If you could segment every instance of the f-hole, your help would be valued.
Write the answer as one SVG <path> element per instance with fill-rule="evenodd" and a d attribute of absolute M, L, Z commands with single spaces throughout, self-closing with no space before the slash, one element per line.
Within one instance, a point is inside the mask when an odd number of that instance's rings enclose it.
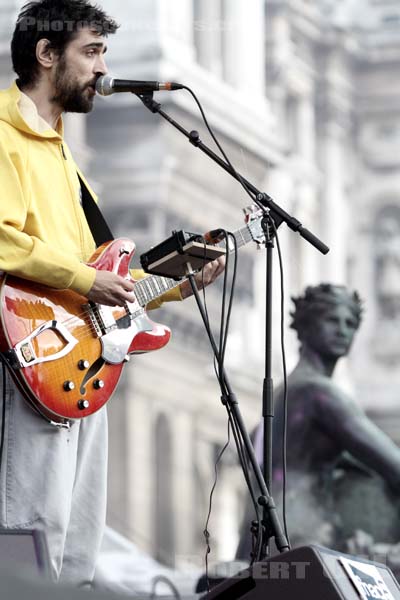
<path fill-rule="evenodd" d="M 90 367 L 87 371 L 83 380 L 82 381 L 80 389 L 80 394 L 83 395 L 87 392 L 85 387 L 88 381 L 98 373 L 105 363 L 104 359 L 100 356 Z"/>

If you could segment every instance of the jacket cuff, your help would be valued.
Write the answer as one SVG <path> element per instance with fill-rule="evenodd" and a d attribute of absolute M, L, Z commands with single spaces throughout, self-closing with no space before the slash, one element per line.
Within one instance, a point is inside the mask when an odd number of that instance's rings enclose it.
<path fill-rule="evenodd" d="M 78 271 L 72 281 L 69 287 L 72 290 L 86 297 L 94 283 L 96 276 L 96 270 L 94 267 L 90 267 L 84 264 L 81 264 Z"/>

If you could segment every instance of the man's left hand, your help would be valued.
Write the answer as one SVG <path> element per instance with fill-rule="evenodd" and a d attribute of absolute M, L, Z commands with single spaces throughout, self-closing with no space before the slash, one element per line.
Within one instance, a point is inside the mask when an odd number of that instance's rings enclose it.
<path fill-rule="evenodd" d="M 195 275 L 195 281 L 198 289 L 200 290 L 205 287 L 214 282 L 217 277 L 224 271 L 225 267 L 225 257 L 220 257 L 210 262 L 205 265 L 205 266 L 200 272 Z M 193 293 L 189 280 L 187 280 L 181 284 L 180 287 L 182 298 L 182 300 L 192 295 Z"/>

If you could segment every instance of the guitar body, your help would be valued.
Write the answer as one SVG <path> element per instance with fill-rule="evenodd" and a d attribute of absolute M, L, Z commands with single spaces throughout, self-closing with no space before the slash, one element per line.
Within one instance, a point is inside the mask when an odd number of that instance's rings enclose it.
<path fill-rule="evenodd" d="M 70 290 L 58 290 L 11 276 L 5 275 L 2 281 L 0 298 L 1 310 L 0 352 L 13 351 L 8 355 L 12 376 L 29 402 L 49 420 L 62 424 L 72 419 L 80 419 L 97 411 L 108 401 L 115 389 L 129 355 L 157 350 L 167 344 L 171 334 L 168 328 L 153 322 L 148 318 L 144 308 L 136 301 L 123 307 L 109 307 L 88 303 L 87 299 Z M 99 247 L 88 265 L 100 270 L 109 270 L 133 281 L 129 273 L 129 265 L 135 250 L 134 242 L 126 239 L 118 239 Z"/>

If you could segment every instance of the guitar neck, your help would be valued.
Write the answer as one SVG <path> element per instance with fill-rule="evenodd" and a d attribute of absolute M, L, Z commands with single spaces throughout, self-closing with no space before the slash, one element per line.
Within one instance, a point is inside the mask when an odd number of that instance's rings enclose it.
<path fill-rule="evenodd" d="M 188 278 L 184 278 L 178 281 L 174 279 L 156 275 L 150 275 L 135 282 L 135 294 L 138 301 L 141 306 L 144 307 L 153 300 L 158 298 L 168 291 L 177 287 Z M 233 233 L 238 248 L 242 247 L 254 239 L 250 229 L 248 225 L 247 225 Z M 233 242 L 229 241 L 229 253 L 233 252 L 235 248 Z M 223 241 L 216 245 L 224 248 L 227 242 Z"/>
<path fill-rule="evenodd" d="M 142 279 L 138 280 L 135 284 L 135 290 L 134 288 L 135 295 L 140 306 L 144 307 L 153 300 L 161 296 L 168 291 L 178 287 L 184 280 L 177 281 L 171 278 L 155 275 L 149 275 Z"/>

